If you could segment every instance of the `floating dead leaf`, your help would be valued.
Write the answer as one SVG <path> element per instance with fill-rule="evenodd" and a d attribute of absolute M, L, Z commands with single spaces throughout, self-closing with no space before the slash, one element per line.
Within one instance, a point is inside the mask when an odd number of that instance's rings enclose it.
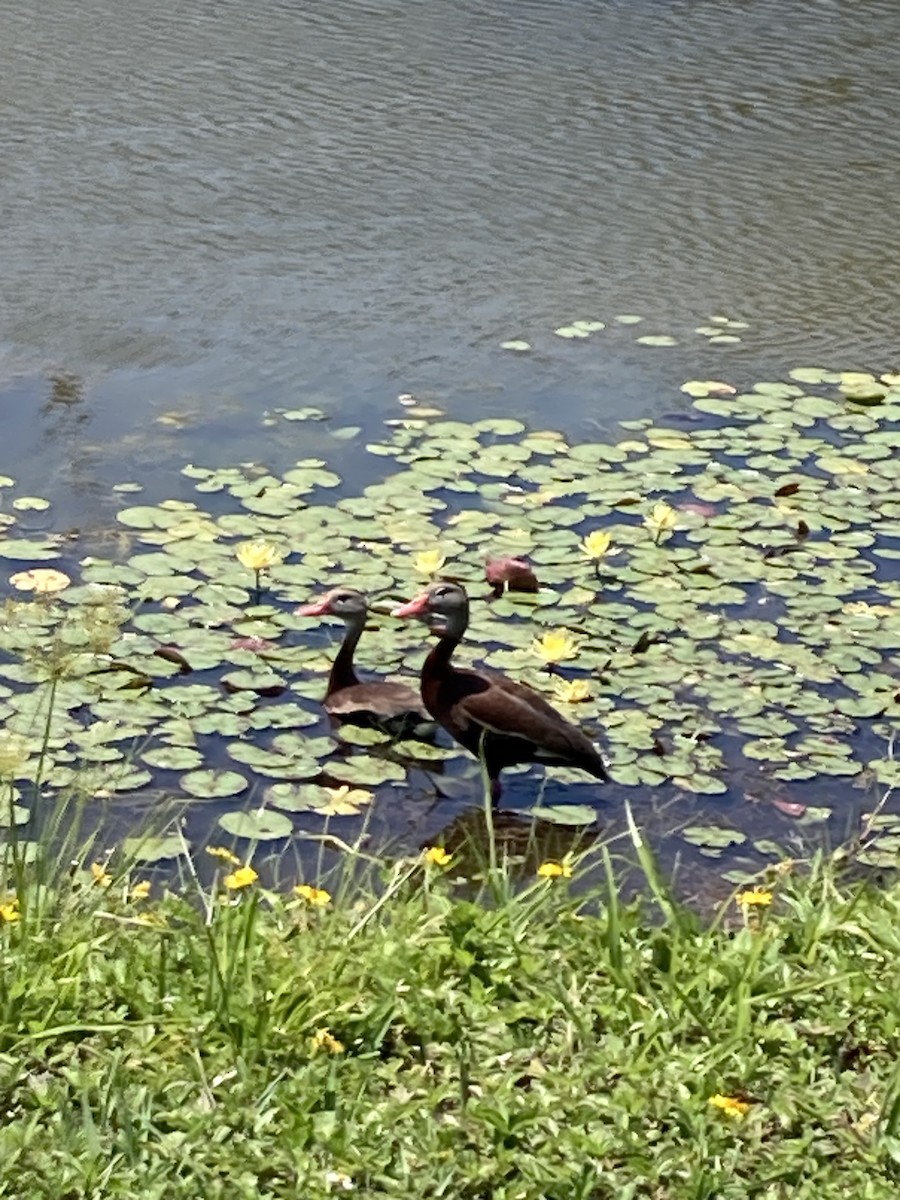
<path fill-rule="evenodd" d="M 782 497 L 794 495 L 800 490 L 800 486 L 799 482 L 793 481 L 780 486 L 775 492 L 775 496 Z"/>
<path fill-rule="evenodd" d="M 29 570 L 18 572 L 10 577 L 10 585 L 20 591 L 32 591 L 39 594 L 46 594 L 61 591 L 70 585 L 71 581 L 70 577 L 60 570 L 49 568 L 34 568 Z"/>

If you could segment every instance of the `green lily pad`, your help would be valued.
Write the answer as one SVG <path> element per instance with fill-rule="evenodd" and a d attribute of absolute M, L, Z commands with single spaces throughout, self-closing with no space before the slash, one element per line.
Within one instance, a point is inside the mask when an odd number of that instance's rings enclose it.
<path fill-rule="evenodd" d="M 151 865 L 177 858 L 186 852 L 187 848 L 184 839 L 175 833 L 167 836 L 153 836 L 125 839 L 121 848 L 127 860 L 136 863 Z"/>
<path fill-rule="evenodd" d="M 290 836 L 293 830 L 293 825 L 290 819 L 282 813 L 260 808 L 246 812 L 238 812 L 226 813 L 219 817 L 219 825 L 233 837 L 256 841 L 281 840 Z"/>
<path fill-rule="evenodd" d="M 179 781 L 180 787 L 189 795 L 203 799 L 215 799 L 236 795 L 246 789 L 247 781 L 244 776 L 236 772 L 226 770 L 202 769 L 189 772 L 181 777 Z"/>

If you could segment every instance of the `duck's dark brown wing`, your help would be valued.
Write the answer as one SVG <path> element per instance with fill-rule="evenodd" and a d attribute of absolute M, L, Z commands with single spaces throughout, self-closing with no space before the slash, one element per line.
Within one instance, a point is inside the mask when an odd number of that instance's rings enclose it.
<path fill-rule="evenodd" d="M 597 749 L 581 730 L 569 722 L 539 694 L 529 687 L 502 676 L 484 675 L 478 672 L 459 671 L 454 674 L 461 682 L 460 693 L 453 705 L 453 720 L 470 735 L 478 728 L 503 739 L 516 739 L 534 747 L 533 760 L 546 763 L 569 764 L 582 767 L 603 780 L 607 777 L 604 763 Z"/>

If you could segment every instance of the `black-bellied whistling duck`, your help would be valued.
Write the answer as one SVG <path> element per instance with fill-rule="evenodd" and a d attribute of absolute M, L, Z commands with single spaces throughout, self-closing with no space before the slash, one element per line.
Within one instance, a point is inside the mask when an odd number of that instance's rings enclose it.
<path fill-rule="evenodd" d="M 511 592 L 535 593 L 539 592 L 539 584 L 532 565 L 524 558 L 516 556 L 502 556 L 496 557 L 488 555 L 485 560 L 485 579 L 491 585 L 493 598 L 497 599 L 501 597 L 506 589 Z"/>
<path fill-rule="evenodd" d="M 451 658 L 465 633 L 469 619 L 468 597 L 464 588 L 452 582 L 436 582 L 411 601 L 394 610 L 394 616 L 422 618 L 440 638 L 426 658 L 421 675 L 421 695 L 428 712 L 465 748 L 484 761 L 495 803 L 501 795 L 500 772 L 512 764 L 533 762 L 576 767 L 603 781 L 609 779 L 604 761 L 594 744 L 532 688 L 497 674 L 453 667 Z"/>
<path fill-rule="evenodd" d="M 295 609 L 295 616 L 334 616 L 342 619 L 347 630 L 330 672 L 323 706 L 328 713 L 337 717 L 363 719 L 385 722 L 395 722 L 403 720 L 429 720 L 428 714 L 414 688 L 399 682 L 389 681 L 361 682 L 354 669 L 353 657 L 366 623 L 369 609 L 367 597 L 362 591 L 348 587 L 339 587 L 331 590 L 318 599 Z"/>

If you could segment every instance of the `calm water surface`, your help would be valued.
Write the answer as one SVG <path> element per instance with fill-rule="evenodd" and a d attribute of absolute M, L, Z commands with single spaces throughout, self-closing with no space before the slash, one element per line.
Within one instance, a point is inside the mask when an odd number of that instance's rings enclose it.
<path fill-rule="evenodd" d="M 895 351 L 900 301 L 894 282 L 900 125 L 900 12 L 893 1 L 796 0 L 598 3 L 594 0 L 242 3 L 231 0 L 83 0 L 28 6 L 0 0 L 0 215 L 3 229 L 0 295 L 0 377 L 7 385 L 7 413 L 28 452 L 47 384 L 25 389 L 14 381 L 62 370 L 82 378 L 96 439 L 143 427 L 160 410 L 187 405 L 208 417 L 228 413 L 239 430 L 264 406 L 314 398 L 346 416 L 382 415 L 400 390 L 432 390 L 453 410 L 498 409 L 538 414 L 549 405 L 573 428 L 586 416 L 646 412 L 670 401 L 672 385 L 704 368 L 734 369 L 737 357 L 757 379 L 763 367 L 813 361 L 882 367 Z M 645 316 L 641 331 L 678 334 L 678 352 L 634 348 L 634 330 L 582 347 L 553 340 L 551 329 L 577 316 L 608 318 L 622 311 Z M 712 351 L 691 327 L 718 310 L 751 323 L 741 349 Z M 545 353 L 517 362 L 497 344 L 517 334 L 534 340 Z"/>
<path fill-rule="evenodd" d="M 683 379 L 713 375 L 745 382 L 808 363 L 883 369 L 895 364 L 900 295 L 896 286 L 896 201 L 900 152 L 900 12 L 894 0 L 671 0 L 417 0 L 239 3 L 235 0 L 53 0 L 38 6 L 0 0 L 0 407 L 5 435 L 0 467 L 53 497 L 67 521 L 100 522 L 116 509 L 108 483 L 137 476 L 159 495 L 174 491 L 180 463 L 268 456 L 276 467 L 314 445 L 305 430 L 292 447 L 260 422 L 271 406 L 317 403 L 339 422 L 373 425 L 396 412 L 396 394 L 413 390 L 457 414 L 514 413 L 576 433 L 594 422 L 673 409 Z M 748 322 L 739 346 L 713 346 L 692 330 L 716 312 Z M 552 329 L 580 316 L 612 323 L 587 344 L 555 339 Z M 679 345 L 663 349 L 635 345 L 639 333 L 673 333 Z M 499 348 L 510 336 L 530 339 L 534 353 L 519 356 Z M 639 327 L 612 324 L 616 313 L 641 314 Z"/>

